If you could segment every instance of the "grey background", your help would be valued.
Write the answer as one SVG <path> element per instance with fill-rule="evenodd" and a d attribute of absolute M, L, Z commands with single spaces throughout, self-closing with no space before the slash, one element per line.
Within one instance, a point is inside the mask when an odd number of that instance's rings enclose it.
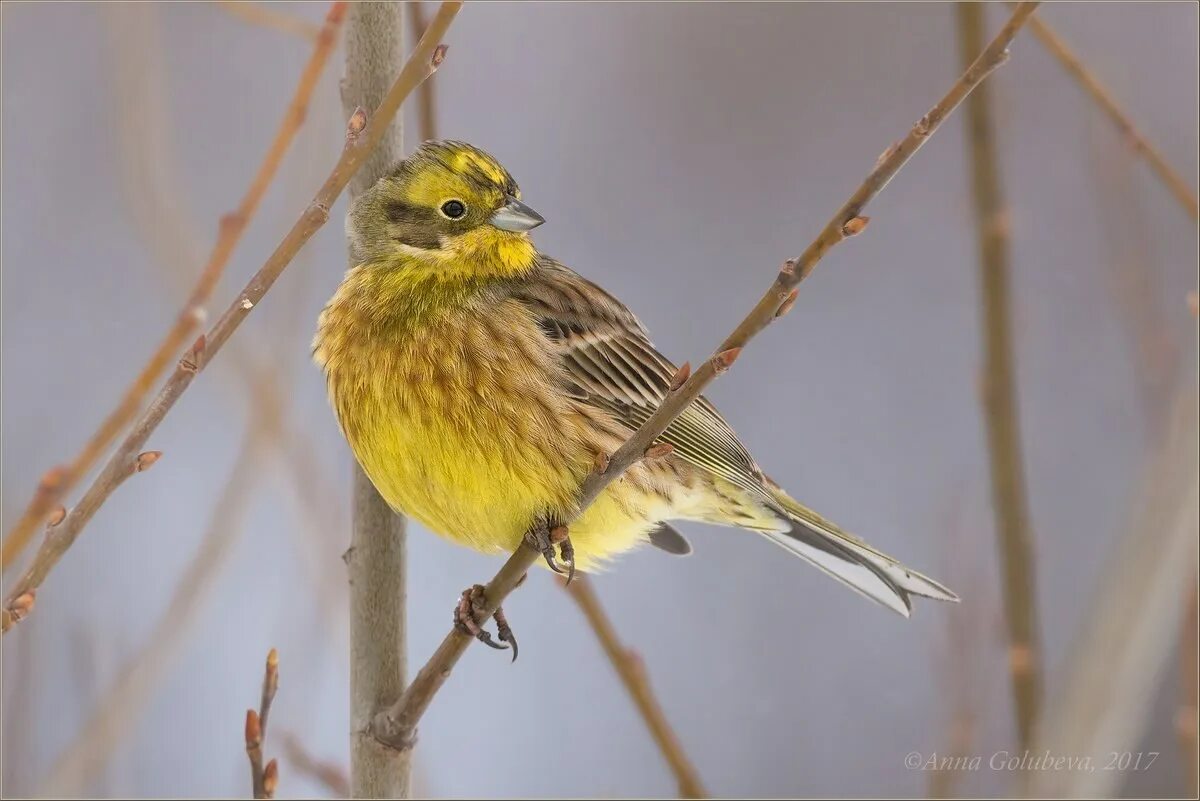
<path fill-rule="evenodd" d="M 865 602 L 773 547 L 740 532 L 687 525 L 697 553 L 687 561 L 639 551 L 596 580 L 621 635 L 642 653 L 665 709 L 713 793 L 724 795 L 923 795 L 930 775 L 903 768 L 905 754 L 946 749 L 955 699 L 966 698 L 975 718 L 973 752 L 1010 748 L 1012 730 L 976 374 L 979 368 L 975 248 L 960 116 L 954 117 L 872 205 L 870 232 L 836 249 L 804 285 L 792 316 L 763 335 L 710 394 L 767 470 L 806 503 L 960 591 L 959 608 L 922 603 L 908 623 Z M 760 295 L 781 261 L 806 245 L 884 149 L 942 94 L 959 72 L 953 7 L 937 4 L 468 4 L 452 28 L 450 57 L 437 77 L 440 135 L 472 141 L 502 160 L 546 219 L 536 243 L 625 299 L 675 360 L 703 358 Z M 211 4 L 144 6 L 3 4 L 3 523 L 8 527 L 45 469 L 72 452 L 110 407 L 182 302 L 190 249 L 206 253 L 219 215 L 232 208 L 259 162 L 309 49 L 300 39 L 243 23 Z M 1024 33 L 994 81 L 1004 182 L 1012 207 L 1016 349 L 1049 691 L 1094 592 L 1105 553 L 1127 514 L 1149 439 L 1130 336 L 1121 321 L 1117 270 L 1148 291 L 1180 359 L 1194 361 L 1194 326 L 1182 298 L 1195 285 L 1196 228 L 1048 55 Z M 293 731 L 316 756 L 347 760 L 347 636 L 342 585 L 345 529 L 311 525 L 281 460 L 267 457 L 236 549 L 142 715 L 86 792 L 103 795 L 239 795 L 249 791 L 240 729 L 269 646 L 280 648 L 283 677 L 267 753 L 280 754 L 279 732 Z M 201 377 L 150 442 L 165 458 L 114 495 L 44 587 L 34 617 L 4 640 L 4 793 L 32 793 L 150 631 L 198 544 L 246 423 L 240 380 L 223 357 Z M 541 571 L 506 605 L 524 654 L 515 667 L 479 648 L 467 654 L 421 726 L 417 790 L 437 796 L 672 795 L 675 785 L 576 608 Z M 1197 6 L 1166 4 L 1051 5 L 1040 12 L 1070 40 L 1194 186 L 1197 163 Z M 238 335 L 288 374 L 294 428 L 320 455 L 324 520 L 344 520 L 351 465 L 307 352 L 315 317 L 345 269 L 340 208 Z M 336 93 L 340 51 L 319 88 L 306 126 L 215 295 L 214 314 L 257 268 L 336 159 L 343 124 Z M 499 565 L 412 527 L 409 649 L 418 665 L 445 633 L 456 593 Z M 1170 682 L 1144 745 L 1162 760 L 1125 789 L 1148 794 L 1181 794 Z M 960 793 L 1003 793 L 1012 777 L 987 771 L 961 777 Z M 147 165 L 168 175 L 165 196 L 148 201 L 138 177 Z M 283 760 L 281 795 L 321 794 Z M 158 113 L 167 150 L 133 145 L 151 126 Z M 289 4 L 281 8 L 317 21 L 324 5 Z M 949 637 L 954 615 L 967 616 L 966 639 Z M 120 58 L 144 67 L 122 78 Z"/>

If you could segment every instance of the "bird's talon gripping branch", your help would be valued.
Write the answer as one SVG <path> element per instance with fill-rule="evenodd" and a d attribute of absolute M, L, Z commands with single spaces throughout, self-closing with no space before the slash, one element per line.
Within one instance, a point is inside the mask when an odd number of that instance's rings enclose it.
<path fill-rule="evenodd" d="M 541 554 L 552 571 L 560 575 L 566 576 L 568 585 L 575 575 L 575 555 L 573 546 L 570 540 L 568 527 L 563 525 L 539 524 L 528 531 L 524 537 L 526 544 Z"/>
<path fill-rule="evenodd" d="M 569 537 L 569 528 L 561 525 L 551 529 L 549 534 L 551 545 L 558 545 L 560 558 L 567 564 L 566 585 L 570 584 L 575 574 L 575 555 L 573 545 Z"/>
<path fill-rule="evenodd" d="M 510 646 L 514 652 L 513 658 L 515 662 L 517 645 L 515 638 L 501 609 L 497 609 L 493 615 L 497 624 L 500 643 L 496 643 L 491 634 L 480 626 L 486 604 L 485 587 L 479 583 L 463 591 L 454 611 L 454 625 L 459 631 L 471 635 L 489 647 L 499 650 L 507 650 Z"/>

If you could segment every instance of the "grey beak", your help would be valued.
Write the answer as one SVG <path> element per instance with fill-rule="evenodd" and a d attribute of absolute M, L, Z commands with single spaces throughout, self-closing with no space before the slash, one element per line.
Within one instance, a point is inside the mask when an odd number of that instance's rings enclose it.
<path fill-rule="evenodd" d="M 490 219 L 491 224 L 500 229 L 513 232 L 524 232 L 535 228 L 545 222 L 544 218 L 531 208 L 515 198 L 509 197 L 506 205 L 497 210 Z"/>

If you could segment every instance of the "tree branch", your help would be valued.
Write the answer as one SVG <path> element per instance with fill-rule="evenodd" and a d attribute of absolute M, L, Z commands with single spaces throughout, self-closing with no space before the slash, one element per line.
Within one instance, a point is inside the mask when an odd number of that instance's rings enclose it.
<path fill-rule="evenodd" d="M 406 798 L 410 795 L 411 755 L 385 749 L 369 735 L 370 722 L 376 710 L 393 702 L 403 692 L 407 675 L 406 640 L 406 543 L 404 519 L 389 507 L 355 460 L 352 495 L 352 526 L 350 547 L 344 554 L 349 586 L 351 795 L 356 798 Z M 347 28 L 345 71 L 342 84 L 342 103 L 347 112 L 378 103 L 387 90 L 393 66 L 404 57 L 404 5 L 395 3 L 369 2 L 354 5 Z M 357 173 L 349 188 L 352 199 L 367 190 L 403 157 L 402 118 L 396 118 L 367 164 Z M 349 266 L 356 264 L 351 253 Z"/>
<path fill-rule="evenodd" d="M 187 634 L 203 609 L 243 530 L 243 518 L 253 500 L 257 481 L 262 477 L 261 460 L 267 439 L 277 437 L 279 422 L 287 411 L 260 407 L 249 421 L 238 454 L 212 509 L 212 514 L 195 555 L 174 588 L 169 603 L 139 651 L 125 663 L 114 683 L 103 691 L 97 704 L 73 741 L 53 765 L 39 794 L 51 797 L 73 797 L 87 794 L 88 782 L 126 739 L 127 732 L 140 719 L 185 643 Z"/>
<path fill-rule="evenodd" d="M 361 108 L 350 118 L 342 155 L 313 200 L 262 267 L 206 335 L 201 335 L 180 361 L 175 370 L 78 503 L 58 526 L 50 529 L 34 560 L 7 596 L 6 611 L 12 611 L 13 604 L 37 589 L 99 508 L 136 467 L 141 448 L 200 371 L 212 360 L 290 263 L 298 251 L 327 221 L 330 208 L 375 147 L 405 98 L 440 65 L 446 49 L 438 43 L 462 4 L 458 2 L 444 2 L 426 35 L 416 47 L 370 121 Z"/>
<path fill-rule="evenodd" d="M 336 41 L 336 34 L 345 13 L 346 2 L 333 2 L 276 134 L 246 193 L 235 211 L 221 218 L 217 240 L 207 261 L 176 320 L 119 402 L 70 462 L 51 469 L 43 477 L 32 499 L 6 536 L 0 554 L 0 570 L 7 569 L 30 541 L 38 527 L 45 522 L 66 495 L 98 461 L 104 451 L 135 417 L 153 386 L 171 362 L 192 337 L 205 317 L 204 304 L 208 302 L 234 250 L 272 180 L 304 119 L 313 92 Z"/>
<path fill-rule="evenodd" d="M 319 36 L 319 28 L 305 19 L 277 10 L 267 3 L 249 2 L 245 0 L 215 0 L 219 8 L 246 23 L 272 29 L 309 40 L 314 42 Z"/>
<path fill-rule="evenodd" d="M 984 358 L 982 389 L 983 412 L 986 424 L 993 506 L 1003 574 L 1003 595 L 1010 645 L 1009 660 L 1019 748 L 1029 748 L 1041 698 L 1041 655 L 1036 622 L 1036 591 L 1033 544 L 1022 463 L 1015 371 L 1011 333 L 1009 270 L 1008 213 L 1001 194 L 988 89 L 985 85 L 968 99 L 965 114 L 971 165 L 971 178 L 979 246 Z M 968 63 L 984 40 L 984 5 L 963 1 L 957 5 L 962 59 Z"/>
<path fill-rule="evenodd" d="M 867 218 L 860 216 L 865 207 L 924 144 L 945 119 L 979 83 L 1007 59 L 1007 46 L 1039 4 L 1023 1 L 994 40 L 955 82 L 946 95 L 916 123 L 906 136 L 886 150 L 866 178 L 800 256 L 786 263 L 759 302 L 709 359 L 670 392 L 649 419 L 600 467 L 586 478 L 581 487 L 578 508 L 582 512 L 612 482 L 641 457 L 667 426 L 693 402 L 716 376 L 728 370 L 746 343 L 794 304 L 798 284 L 809 275 L 823 256 L 835 245 L 865 229 Z M 417 723 L 471 642 L 472 637 L 453 628 L 415 677 L 397 703 L 376 715 L 372 732 L 381 742 L 400 750 L 412 748 Z M 523 543 L 485 588 L 486 600 L 484 614 L 490 615 L 499 607 L 540 555 Z"/>
<path fill-rule="evenodd" d="M 605 653 L 634 702 L 676 780 L 680 798 L 707 798 L 707 793 L 695 768 L 688 757 L 656 698 L 646 672 L 644 663 L 639 654 L 621 643 L 588 578 L 578 575 L 565 589 L 577 604 L 595 633 Z"/>
<path fill-rule="evenodd" d="M 270 709 L 278 688 L 278 655 L 276 649 L 272 648 L 267 655 L 259 710 L 248 709 L 246 713 L 245 726 L 245 741 L 247 754 L 251 770 L 253 794 L 254 799 L 273 799 L 278 779 L 278 763 L 273 757 L 264 767 L 262 746 L 265 740 Z"/>
<path fill-rule="evenodd" d="M 1138 153 L 1145 158 L 1164 185 L 1194 221 L 1198 219 L 1197 197 L 1180 174 L 1170 166 L 1163 155 L 1139 130 L 1127 113 L 1123 110 L 1109 91 L 1050 26 L 1040 18 L 1033 18 L 1029 24 L 1032 34 L 1092 98 L 1109 117 Z"/>
<path fill-rule="evenodd" d="M 436 102 L 435 81 L 430 80 L 425 82 L 419 87 L 417 100 L 418 104 L 417 114 L 418 136 L 421 142 L 437 139 L 436 126 Z M 409 14 L 409 23 L 412 28 L 412 35 L 416 38 L 422 37 L 428 24 L 423 1 L 419 0 L 414 0 L 406 3 Z"/>
<path fill-rule="evenodd" d="M 297 774 L 308 776 L 326 788 L 334 798 L 343 799 L 352 797 L 350 782 L 342 768 L 335 763 L 320 761 L 309 753 L 296 735 L 285 733 L 283 743 L 287 759 Z"/>

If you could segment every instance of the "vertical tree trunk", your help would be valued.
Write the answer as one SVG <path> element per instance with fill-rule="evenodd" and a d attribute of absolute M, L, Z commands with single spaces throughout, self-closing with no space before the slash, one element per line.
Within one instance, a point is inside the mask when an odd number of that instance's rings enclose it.
<path fill-rule="evenodd" d="M 347 554 L 350 589 L 351 784 L 353 798 L 406 798 L 409 794 L 411 752 L 382 746 L 368 731 L 375 712 L 397 701 L 406 683 L 405 521 L 388 507 L 356 463 L 353 494 L 351 547 Z M 343 107 L 347 118 L 359 106 L 371 112 L 382 99 L 404 59 L 402 3 L 369 2 L 351 4 L 346 29 L 346 66 L 342 86 Z M 350 183 L 351 200 L 370 186 L 402 156 L 402 123 L 398 116 L 371 157 Z"/>

